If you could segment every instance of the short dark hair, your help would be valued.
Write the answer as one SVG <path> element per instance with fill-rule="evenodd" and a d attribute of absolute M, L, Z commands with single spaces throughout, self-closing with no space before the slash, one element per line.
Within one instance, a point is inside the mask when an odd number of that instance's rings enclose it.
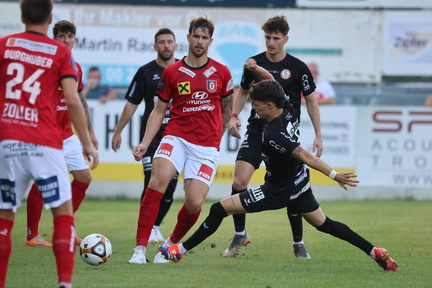
<path fill-rule="evenodd" d="M 197 28 L 201 28 L 208 31 L 210 35 L 210 37 L 212 37 L 214 30 L 214 25 L 212 21 L 207 19 L 208 18 L 200 17 L 194 19 L 190 22 L 189 31 L 190 36 Z"/>
<path fill-rule="evenodd" d="M 288 35 L 289 30 L 290 28 L 285 16 L 277 16 L 270 18 L 261 26 L 262 30 L 266 33 L 270 33 L 275 32 L 275 33 L 279 32 L 285 36 Z"/>
<path fill-rule="evenodd" d="M 59 32 L 67 33 L 70 32 L 75 36 L 76 36 L 76 27 L 72 22 L 65 20 L 61 20 L 54 25 L 53 30 L 53 34 L 55 38 L 57 36 Z"/>
<path fill-rule="evenodd" d="M 156 33 L 154 37 L 154 41 L 156 44 L 157 40 L 157 37 L 161 35 L 169 34 L 173 36 L 175 42 L 175 34 L 172 32 L 173 31 L 167 28 L 162 28 L 160 29 L 156 32 Z"/>
<path fill-rule="evenodd" d="M 276 107 L 280 109 L 283 108 L 285 100 L 285 94 L 283 89 L 281 85 L 277 81 L 273 80 L 266 79 L 256 83 L 253 83 L 249 92 L 249 95 L 252 101 L 260 101 L 265 103 L 269 102 L 274 103 Z"/>
<path fill-rule="evenodd" d="M 53 7 L 53 3 L 52 0 L 20 0 L 21 15 L 29 24 L 33 24 L 37 25 L 46 23 L 51 15 Z"/>
<path fill-rule="evenodd" d="M 88 72 L 92 72 L 96 71 L 100 72 L 100 71 L 99 67 L 95 66 L 91 66 L 88 70 Z"/>

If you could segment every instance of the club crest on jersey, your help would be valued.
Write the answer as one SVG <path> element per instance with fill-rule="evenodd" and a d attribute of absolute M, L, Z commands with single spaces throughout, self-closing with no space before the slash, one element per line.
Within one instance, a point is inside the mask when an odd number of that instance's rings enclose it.
<path fill-rule="evenodd" d="M 181 82 L 177 84 L 178 92 L 181 95 L 186 95 L 191 93 L 191 91 L 190 82 Z"/>
<path fill-rule="evenodd" d="M 207 180 L 208 181 L 210 181 L 213 173 L 213 169 L 209 166 L 204 164 L 202 164 L 197 174 L 197 176 L 199 176 Z"/>
<path fill-rule="evenodd" d="M 217 91 L 217 80 L 208 80 L 206 81 L 207 83 L 207 90 L 211 93 L 213 93 Z"/>
<path fill-rule="evenodd" d="M 286 69 L 285 69 L 281 71 L 280 74 L 281 78 L 286 80 L 286 79 L 290 78 L 291 74 L 290 70 Z"/>
<path fill-rule="evenodd" d="M 185 68 L 187 67 L 182 66 L 178 69 L 181 73 L 182 72 L 192 77 L 195 77 L 196 73 L 195 73 L 189 69 Z"/>
<path fill-rule="evenodd" d="M 210 67 L 205 71 L 203 73 L 206 77 L 207 78 L 208 78 L 218 70 L 213 66 Z"/>
<path fill-rule="evenodd" d="M 157 154 L 161 154 L 169 156 L 171 156 L 173 148 L 174 147 L 170 144 L 166 143 L 162 143 L 159 147 L 158 151 L 157 149 Z"/>

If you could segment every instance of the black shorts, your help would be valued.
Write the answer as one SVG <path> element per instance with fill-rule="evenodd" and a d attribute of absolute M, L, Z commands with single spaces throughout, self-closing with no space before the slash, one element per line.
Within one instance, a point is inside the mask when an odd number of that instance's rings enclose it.
<path fill-rule="evenodd" d="M 262 155 L 261 151 L 262 143 L 261 144 L 262 132 L 253 132 L 248 130 L 245 135 L 242 143 L 237 155 L 236 161 L 240 160 L 249 163 L 256 169 L 258 169 L 262 161 Z"/>
<path fill-rule="evenodd" d="M 155 154 L 161 140 L 161 138 L 156 135 L 148 147 L 146 153 L 143 155 L 142 162 L 144 170 L 145 171 L 151 171 L 152 167 L 152 163 L 154 154 Z"/>
<path fill-rule="evenodd" d="M 301 189 L 295 193 L 289 191 L 277 193 L 266 191 L 264 184 L 259 187 L 249 189 L 246 191 L 239 194 L 241 203 L 246 211 L 250 213 L 259 212 L 269 210 L 275 210 L 287 207 L 292 214 L 312 212 L 319 208 L 319 204 L 314 196 L 309 182 Z"/>

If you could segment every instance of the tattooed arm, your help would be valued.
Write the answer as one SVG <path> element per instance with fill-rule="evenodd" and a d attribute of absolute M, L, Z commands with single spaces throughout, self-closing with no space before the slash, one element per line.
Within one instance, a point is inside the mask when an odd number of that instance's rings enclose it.
<path fill-rule="evenodd" d="M 230 119 L 231 119 L 233 102 L 233 94 L 231 93 L 230 95 L 222 99 L 222 107 L 223 125 L 223 133 L 225 133 L 225 131 L 228 126 Z"/>
<path fill-rule="evenodd" d="M 83 92 L 82 91 L 78 93 L 78 94 L 82 104 L 87 122 L 87 126 L 89 133 L 91 141 L 96 149 L 98 149 L 98 141 L 95 134 L 91 121 L 90 116 L 88 105 L 85 97 Z"/>
<path fill-rule="evenodd" d="M 308 166 L 318 171 L 319 171 L 325 175 L 330 177 L 340 184 L 340 186 L 346 190 L 347 190 L 346 184 L 347 185 L 352 187 L 356 187 L 359 181 L 354 179 L 358 176 L 352 172 L 340 172 L 338 173 L 331 168 L 326 162 L 315 156 L 311 154 L 300 146 L 298 146 L 292 151 L 291 156 L 300 160 Z M 333 176 L 332 173 L 336 173 Z"/>

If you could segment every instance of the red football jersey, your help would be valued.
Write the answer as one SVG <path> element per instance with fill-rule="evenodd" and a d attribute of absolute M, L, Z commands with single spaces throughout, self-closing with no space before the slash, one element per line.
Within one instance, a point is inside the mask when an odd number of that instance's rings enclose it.
<path fill-rule="evenodd" d="M 233 85 L 231 74 L 227 67 L 209 58 L 208 62 L 204 66 L 197 68 L 190 67 L 182 60 L 175 63 L 167 67 L 162 74 L 162 79 L 156 91 L 161 101 L 168 102 L 172 100 L 170 111 L 171 118 L 163 135 L 171 135 L 180 137 L 191 143 L 203 146 L 219 148 L 223 130 L 222 107 L 222 98 L 227 96 L 232 93 Z"/>
<path fill-rule="evenodd" d="M 64 44 L 52 39 L 45 35 L 33 32 L 25 32 L 4 37 L 0 41 L 0 105 L 2 113 L 0 117 L 0 140 L 16 140 L 61 149 L 63 140 L 63 128 L 58 124 L 56 108 L 59 96 L 56 88 L 60 85 L 60 80 L 69 77 L 77 78 L 76 68 L 69 48 Z"/>
<path fill-rule="evenodd" d="M 71 126 L 71 122 L 68 110 L 62 89 L 59 85 L 58 89 L 59 97 L 59 102 L 57 106 L 57 117 L 59 125 L 64 128 L 63 140 L 64 139 L 66 139 L 72 136 L 74 133 Z M 77 86 L 79 92 L 83 89 L 82 75 L 83 75 L 81 66 L 80 66 L 78 62 L 75 62 L 78 76 L 78 81 Z"/>

